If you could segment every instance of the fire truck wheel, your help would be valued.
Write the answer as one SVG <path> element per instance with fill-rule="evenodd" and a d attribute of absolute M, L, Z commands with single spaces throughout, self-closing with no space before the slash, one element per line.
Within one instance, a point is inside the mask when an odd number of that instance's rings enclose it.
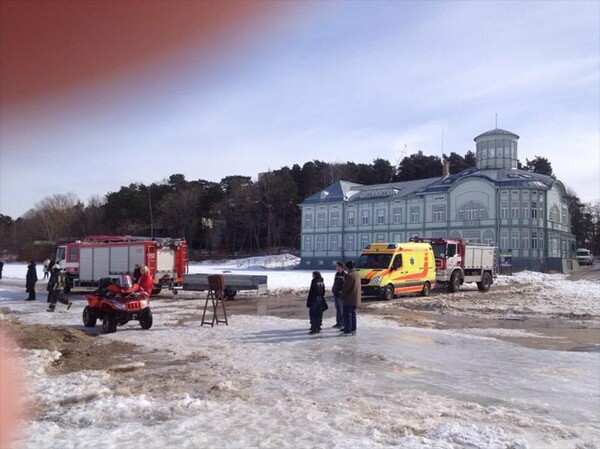
<path fill-rule="evenodd" d="M 82 314 L 83 322 L 85 327 L 95 327 L 97 321 L 97 317 L 93 309 L 88 306 L 86 306 L 83 311 L 83 316 Z"/>
<path fill-rule="evenodd" d="M 152 314 L 150 309 L 147 309 L 146 311 L 142 313 L 139 319 L 140 324 L 143 330 L 144 329 L 149 329 L 151 328 L 153 323 L 153 319 Z"/>
<path fill-rule="evenodd" d="M 453 293 L 459 290 L 460 286 L 460 281 L 461 281 L 459 272 L 457 271 L 456 271 L 452 273 L 450 281 L 448 285 L 448 291 L 452 293 Z"/>
<path fill-rule="evenodd" d="M 117 322 L 115 314 L 111 312 L 106 312 L 104 315 L 102 324 L 102 328 L 104 333 L 112 333 L 116 332 L 117 328 Z"/>
<path fill-rule="evenodd" d="M 152 295 L 157 295 L 161 292 L 162 288 L 161 286 L 155 286 L 152 290 Z"/>
<path fill-rule="evenodd" d="M 430 284 L 427 280 L 425 283 L 421 292 L 421 296 L 423 296 L 425 297 L 429 295 L 430 291 Z"/>
<path fill-rule="evenodd" d="M 394 297 L 394 287 L 391 285 L 387 285 L 384 290 L 383 299 L 388 300 L 388 301 L 393 299 Z"/>
<path fill-rule="evenodd" d="M 477 282 L 477 284 L 479 291 L 484 292 L 489 290 L 491 285 L 491 276 L 489 272 L 485 272 L 482 277 L 482 281 L 481 282 Z"/>

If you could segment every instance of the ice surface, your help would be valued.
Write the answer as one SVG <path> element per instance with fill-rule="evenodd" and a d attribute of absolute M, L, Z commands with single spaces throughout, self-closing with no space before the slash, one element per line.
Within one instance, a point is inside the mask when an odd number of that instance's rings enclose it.
<path fill-rule="evenodd" d="M 200 327 L 198 321 L 179 320 L 189 316 L 190 310 L 178 307 L 176 299 L 153 301 L 154 327 L 144 332 L 134 323 L 119 328 L 118 333 L 97 336 L 99 342 L 121 341 L 139 345 L 142 359 L 131 360 L 134 371 L 81 371 L 62 375 L 48 374 L 48 368 L 60 353 L 35 350 L 22 351 L 28 367 L 29 391 L 37 406 L 19 443 L 19 448 L 199 448 L 410 448 L 477 449 L 600 448 L 600 424 L 598 420 L 600 353 L 535 350 L 490 338 L 505 330 L 443 331 L 402 327 L 390 321 L 359 314 L 358 335 L 344 338 L 332 328 L 331 310 L 324 323 L 325 331 L 317 336 L 308 336 L 308 320 L 286 319 L 269 316 L 231 315 L 229 326 Z M 22 321 L 83 329 L 81 322 L 82 301 L 77 301 L 69 312 L 59 305 L 56 314 L 45 313 L 45 302 L 27 303 L 20 287 L 2 286 L 0 297 L 2 312 L 16 314 Z M 538 291 L 550 283 L 545 302 L 561 302 L 563 293 L 577 291 L 560 274 L 519 282 L 515 286 L 532 284 Z M 310 271 L 259 270 L 269 275 L 269 284 L 304 292 L 310 281 Z M 578 296 L 573 304 L 594 312 L 587 298 Z M 155 382 L 162 386 L 159 394 L 142 388 Z M 204 265 L 201 270 L 229 270 L 235 267 Z M 518 301 L 508 288 L 504 301 Z"/>

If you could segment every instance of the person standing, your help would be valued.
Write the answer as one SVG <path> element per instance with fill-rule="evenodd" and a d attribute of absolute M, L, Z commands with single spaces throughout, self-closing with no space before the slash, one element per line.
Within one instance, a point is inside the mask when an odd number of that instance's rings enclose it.
<path fill-rule="evenodd" d="M 336 323 L 331 327 L 339 329 L 343 327 L 343 306 L 340 294 L 342 289 L 344 278 L 345 273 L 344 272 L 345 267 L 343 262 L 338 261 L 336 264 L 336 272 L 334 277 L 334 281 L 332 289 L 332 293 L 334 297 L 334 301 L 336 312 Z"/>
<path fill-rule="evenodd" d="M 345 264 L 348 271 L 345 275 L 341 292 L 341 296 L 343 304 L 344 328 L 344 335 L 355 335 L 357 330 L 356 311 L 361 302 L 361 282 L 359 273 L 356 270 L 352 261 L 349 261 Z"/>
<path fill-rule="evenodd" d="M 36 266 L 35 261 L 31 260 L 27 268 L 26 279 L 26 291 L 29 295 L 28 296 L 27 301 L 35 301 L 36 299 L 35 289 L 35 285 L 38 279 L 37 274 Z"/>
<path fill-rule="evenodd" d="M 154 280 L 150 274 L 149 268 L 145 265 L 140 268 L 141 276 L 139 282 L 139 291 L 145 298 L 149 298 L 151 296 L 154 284 Z"/>
<path fill-rule="evenodd" d="M 310 330 L 309 334 L 319 333 L 321 330 L 321 326 L 323 310 L 323 306 L 322 304 L 324 299 L 325 289 L 324 282 L 320 272 L 314 271 L 312 274 L 312 279 L 307 301 L 307 308 L 309 308 Z"/>
<path fill-rule="evenodd" d="M 73 303 L 65 299 L 63 295 L 65 284 L 65 274 L 61 272 L 60 267 L 57 263 L 52 267 L 52 271 L 48 285 L 48 301 L 50 304 L 48 307 L 47 312 L 54 312 L 57 302 L 67 305 L 67 310 L 69 310 Z"/>
<path fill-rule="evenodd" d="M 51 262 L 49 258 L 46 258 L 43 263 L 43 272 L 44 274 L 43 279 L 47 279 L 49 277 L 51 265 L 50 264 Z"/>
<path fill-rule="evenodd" d="M 135 266 L 133 272 L 133 278 L 132 280 L 134 284 L 139 284 L 139 283 L 141 276 L 141 268 L 139 264 L 135 264 Z"/>
<path fill-rule="evenodd" d="M 2 279 L 2 272 L 4 264 L 4 262 L 0 260 L 0 279 Z"/>

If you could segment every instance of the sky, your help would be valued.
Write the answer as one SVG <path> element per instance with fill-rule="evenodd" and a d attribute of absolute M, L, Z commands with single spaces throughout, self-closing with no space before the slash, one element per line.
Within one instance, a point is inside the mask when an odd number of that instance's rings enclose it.
<path fill-rule="evenodd" d="M 157 39 L 143 41 L 145 33 L 136 34 L 151 56 L 19 101 L 4 101 L 0 110 L 0 213 L 17 219 L 49 195 L 73 192 L 85 203 L 92 195 L 103 196 L 133 182 L 156 183 L 178 172 L 190 180 L 202 179 L 217 182 L 229 174 L 256 177 L 261 172 L 311 161 L 370 163 L 378 157 L 394 163 L 419 150 L 428 156 L 475 151 L 474 137 L 497 126 L 520 135 L 518 156 L 522 163 L 541 155 L 550 161 L 557 177 L 586 203 L 600 200 L 600 3 L 592 1 L 454 2 L 298 2 L 286 10 L 261 12 L 260 18 L 227 22 L 209 36 L 190 33 L 166 49 L 151 53 Z M 90 55 L 97 63 L 122 44 L 116 39 L 113 47 Z M 0 74 L 18 66 L 3 58 Z M 69 42 L 84 43 L 88 35 L 74 35 Z M 69 60 L 71 48 L 58 58 Z M 170 24 L 174 28 L 183 19 L 173 18 Z"/>

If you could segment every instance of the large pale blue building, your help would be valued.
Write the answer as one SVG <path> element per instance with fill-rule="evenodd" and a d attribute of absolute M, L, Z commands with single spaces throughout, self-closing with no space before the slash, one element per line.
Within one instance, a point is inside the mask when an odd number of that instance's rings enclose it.
<path fill-rule="evenodd" d="M 403 242 L 414 236 L 460 238 L 472 242 L 498 245 L 500 252 L 512 254 L 512 269 L 520 269 L 569 271 L 575 267 L 575 239 L 572 233 L 565 187 L 560 181 L 548 176 L 518 170 L 518 135 L 501 129 L 494 129 L 475 137 L 477 165 L 450 176 L 445 165 L 444 176 L 412 181 L 367 186 L 343 181 L 337 182 L 305 199 L 301 206 L 301 267 L 311 269 L 332 268 L 335 261 L 357 259 L 363 247 L 372 242 Z"/>

